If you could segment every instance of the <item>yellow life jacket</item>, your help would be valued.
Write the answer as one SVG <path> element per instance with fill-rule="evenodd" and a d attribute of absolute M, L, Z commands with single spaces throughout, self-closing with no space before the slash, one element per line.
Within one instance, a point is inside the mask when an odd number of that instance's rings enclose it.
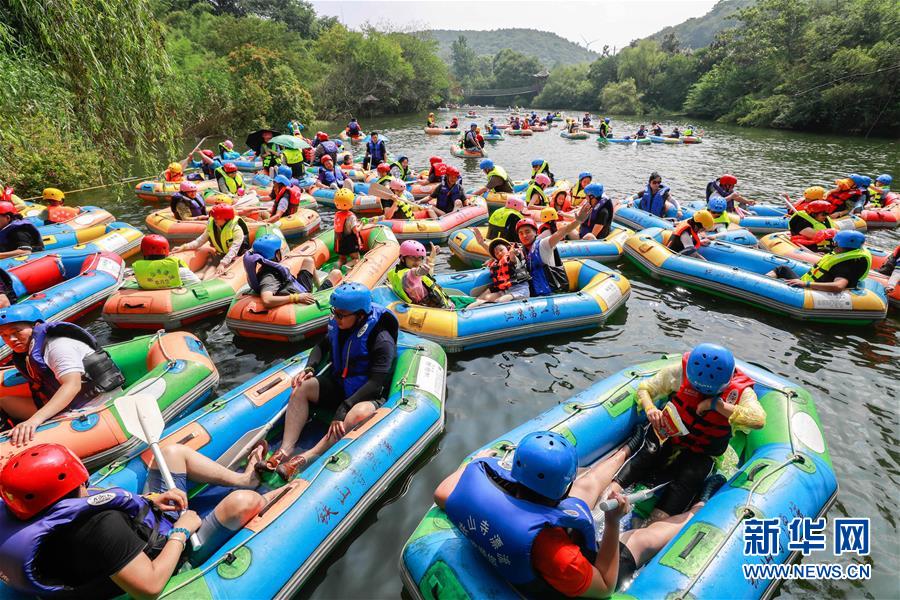
<path fill-rule="evenodd" d="M 302 149 L 294 149 L 285 147 L 281 150 L 284 155 L 285 161 L 288 164 L 295 164 L 303 162 L 304 158 Z"/>
<path fill-rule="evenodd" d="M 532 194 L 537 193 L 540 198 L 538 205 L 543 206 L 547 206 L 549 203 L 545 191 L 538 185 L 534 183 L 530 184 L 525 193 L 526 203 L 530 204 L 532 200 Z"/>
<path fill-rule="evenodd" d="M 227 253 L 233 241 L 235 228 L 240 227 L 244 232 L 244 239 L 247 244 L 249 240 L 249 230 L 241 217 L 236 217 L 226 223 L 217 234 L 214 219 L 212 218 L 208 219 L 206 232 L 209 238 L 209 242 L 217 252 L 223 255 Z"/>
<path fill-rule="evenodd" d="M 453 306 L 452 302 L 439 285 L 428 275 L 423 275 L 421 279 L 424 287 L 434 303 L 443 307 L 448 308 Z M 402 301 L 408 304 L 416 304 L 408 295 L 403 286 L 403 279 L 405 275 L 410 269 L 404 268 L 399 269 L 394 268 L 389 271 L 388 276 L 388 280 L 392 289 Z"/>
<path fill-rule="evenodd" d="M 223 178 L 229 193 L 236 194 L 238 190 L 244 187 L 243 179 L 240 173 L 236 173 L 234 177 L 229 176 L 224 170 L 225 169 L 221 167 L 215 170 L 216 176 Z"/>
<path fill-rule="evenodd" d="M 141 289 L 146 290 L 156 290 L 177 288 L 183 286 L 183 281 L 179 272 L 179 267 L 189 267 L 182 259 L 170 256 L 161 259 L 151 260 L 142 259 L 137 261 L 133 264 L 134 276 Z"/>
<path fill-rule="evenodd" d="M 838 254 L 834 252 L 824 255 L 812 269 L 801 278 L 802 281 L 813 282 L 817 282 L 835 266 L 845 261 L 861 258 L 865 258 L 867 265 L 866 272 L 860 277 L 860 281 L 866 278 L 871 267 L 872 256 L 870 252 L 863 248 L 846 251 Z"/>
<path fill-rule="evenodd" d="M 510 188 L 513 188 L 513 185 L 507 173 L 503 168 L 496 164 L 493 169 L 487 173 L 487 177 L 489 181 L 493 176 L 499 177 L 507 182 Z"/>

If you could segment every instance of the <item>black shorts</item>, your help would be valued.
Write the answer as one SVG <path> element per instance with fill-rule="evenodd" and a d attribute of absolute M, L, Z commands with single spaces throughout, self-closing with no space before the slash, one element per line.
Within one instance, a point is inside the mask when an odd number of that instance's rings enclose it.
<path fill-rule="evenodd" d="M 342 235 L 337 253 L 342 256 L 348 256 L 352 254 L 360 252 L 359 239 L 355 234 L 346 234 Z"/>
<path fill-rule="evenodd" d="M 712 457 L 694 452 L 670 443 L 664 443 L 655 453 L 651 453 L 646 444 L 632 457 L 623 466 L 613 479 L 625 488 L 637 483 L 643 483 L 650 485 L 671 481 L 664 490 L 656 508 L 671 516 L 686 511 L 701 488 L 713 465 Z M 647 435 L 656 435 L 651 431 Z"/>
<path fill-rule="evenodd" d="M 292 177 L 298 179 L 303 179 L 306 175 L 304 162 L 300 162 L 298 163 L 288 164 L 292 172 Z"/>
<path fill-rule="evenodd" d="M 307 290 L 310 292 L 321 290 L 329 289 L 334 286 L 330 279 L 326 279 L 317 287 L 315 284 L 313 273 L 305 270 L 301 270 L 296 277 L 297 281 Z"/>
<path fill-rule="evenodd" d="M 619 542 L 619 549 L 620 553 L 619 562 L 618 577 L 616 586 L 616 590 L 620 590 L 622 586 L 629 581 L 637 570 L 637 566 L 635 558 L 624 542 Z"/>
<path fill-rule="evenodd" d="M 342 383 L 335 379 L 330 368 L 327 372 L 315 377 L 319 385 L 319 393 L 316 407 L 320 409 L 332 412 L 336 411 L 341 404 L 346 399 Z M 377 408 L 381 407 L 386 400 L 383 388 L 377 398 L 367 400 L 373 402 Z"/>

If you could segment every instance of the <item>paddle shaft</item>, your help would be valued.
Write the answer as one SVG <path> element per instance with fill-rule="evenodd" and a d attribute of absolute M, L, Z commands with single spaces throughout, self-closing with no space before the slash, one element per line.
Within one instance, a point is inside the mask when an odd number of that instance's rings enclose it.
<path fill-rule="evenodd" d="M 627 500 L 632 504 L 643 501 L 651 497 L 658 490 L 666 486 L 670 482 L 667 482 L 653 488 L 642 490 L 641 491 L 626 495 Z M 610 511 L 618 508 L 619 504 L 618 500 L 614 499 L 607 499 L 598 504 L 599 509 L 604 512 Z"/>

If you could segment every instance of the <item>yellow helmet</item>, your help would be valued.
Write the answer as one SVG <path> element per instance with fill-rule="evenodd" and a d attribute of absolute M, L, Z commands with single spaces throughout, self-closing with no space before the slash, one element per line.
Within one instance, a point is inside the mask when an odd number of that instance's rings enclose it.
<path fill-rule="evenodd" d="M 173 173 L 181 173 L 183 169 L 181 164 L 177 162 L 173 162 L 168 165 L 168 170 Z"/>
<path fill-rule="evenodd" d="M 335 205 L 338 210 L 349 210 L 352 208 L 355 195 L 352 191 L 346 188 L 341 188 L 334 193 L 334 201 Z"/>
<path fill-rule="evenodd" d="M 805 189 L 803 195 L 805 200 L 814 201 L 819 200 L 823 200 L 827 191 L 823 187 L 819 186 L 814 186 Z"/>
<path fill-rule="evenodd" d="M 63 192 L 57 188 L 45 188 L 42 193 L 42 198 L 46 201 L 63 202 L 65 197 Z"/>
<path fill-rule="evenodd" d="M 853 188 L 854 184 L 852 180 L 848 178 L 838 179 L 834 181 L 838 190 L 843 191 L 849 190 Z"/>
<path fill-rule="evenodd" d="M 216 194 L 211 197 L 210 200 L 212 204 L 227 204 L 231 205 L 234 201 L 232 197 L 226 194 L 220 194 Z"/>
<path fill-rule="evenodd" d="M 558 213 L 556 209 L 552 207 L 544 207 L 540 213 L 540 222 L 545 223 L 555 221 L 559 219 Z"/>
<path fill-rule="evenodd" d="M 696 212 L 692 217 L 695 222 L 703 226 L 704 229 L 708 230 L 712 230 L 715 225 L 714 219 L 711 213 L 707 210 L 703 209 Z"/>

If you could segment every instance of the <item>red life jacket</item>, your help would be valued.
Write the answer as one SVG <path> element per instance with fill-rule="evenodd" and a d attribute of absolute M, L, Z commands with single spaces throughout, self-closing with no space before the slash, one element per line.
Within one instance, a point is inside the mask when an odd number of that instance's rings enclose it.
<path fill-rule="evenodd" d="M 701 245 L 701 240 L 694 228 L 690 226 L 690 220 L 686 220 L 676 226 L 668 242 L 667 247 L 670 247 L 674 240 L 679 239 L 686 229 L 690 234 L 693 240 L 695 248 L 699 248 Z"/>
<path fill-rule="evenodd" d="M 847 203 L 851 201 L 855 201 L 861 194 L 861 190 L 855 189 L 841 191 L 833 190 L 828 193 L 825 200 L 832 204 L 832 212 L 838 211 L 844 209 Z"/>
<path fill-rule="evenodd" d="M 493 287 L 502 291 L 510 288 L 512 284 L 511 279 L 511 275 L 509 265 L 509 253 L 500 260 L 493 260 L 490 265 L 490 272 Z"/>
<path fill-rule="evenodd" d="M 697 405 L 707 397 L 694 388 L 688 380 L 686 369 L 689 353 L 684 353 L 682 360 L 682 383 L 680 388 L 671 399 L 689 432 L 687 435 L 669 438 L 671 442 L 694 452 L 711 456 L 719 456 L 725 451 L 731 436 L 731 427 L 728 418 L 715 411 L 711 410 L 701 416 L 697 414 Z M 737 404 L 744 390 L 754 385 L 754 381 L 736 368 L 733 376 L 725 388 L 719 395 L 719 401 L 727 401 L 733 404 Z"/>
<path fill-rule="evenodd" d="M 362 248 L 362 241 L 356 231 L 349 232 L 345 232 L 345 224 L 347 220 L 352 214 L 352 212 L 348 210 L 343 211 L 336 211 L 334 218 L 334 225 L 335 235 L 334 240 L 335 252 L 339 252 L 345 237 L 352 236 L 356 236 L 359 243 L 359 247 Z"/>
<path fill-rule="evenodd" d="M 273 215 L 277 210 L 278 204 L 285 194 L 288 194 L 288 205 L 282 217 L 286 217 L 296 213 L 299 208 L 302 193 L 299 189 L 292 186 L 284 186 L 279 194 L 274 197 L 271 211 Z"/>

